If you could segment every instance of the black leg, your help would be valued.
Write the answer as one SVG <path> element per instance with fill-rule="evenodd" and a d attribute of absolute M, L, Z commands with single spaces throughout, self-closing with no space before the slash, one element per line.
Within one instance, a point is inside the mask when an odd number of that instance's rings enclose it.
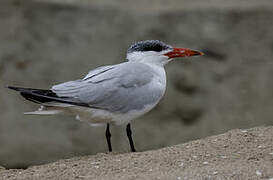
<path fill-rule="evenodd" d="M 106 133 L 105 133 L 107 141 L 109 152 L 112 152 L 111 139 L 110 126 L 108 122 L 107 124 Z"/>
<path fill-rule="evenodd" d="M 126 129 L 127 134 L 129 141 L 131 149 L 132 152 L 136 152 L 133 141 L 132 137 L 132 133 L 130 123 L 128 123 Z"/>

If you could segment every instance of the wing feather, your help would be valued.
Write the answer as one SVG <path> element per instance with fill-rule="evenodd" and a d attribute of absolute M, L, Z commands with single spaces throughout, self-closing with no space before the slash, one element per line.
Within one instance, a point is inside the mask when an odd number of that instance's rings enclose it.
<path fill-rule="evenodd" d="M 149 101 L 153 101 L 155 97 L 154 97 L 149 94 L 146 98 L 145 91 L 152 87 L 147 85 L 152 81 L 153 75 L 154 77 L 153 69 L 147 65 L 139 63 L 124 63 L 112 66 L 107 66 L 99 68 L 89 72 L 87 76 L 86 76 L 81 80 L 72 81 L 53 86 L 51 90 L 59 96 L 64 96 L 73 98 L 78 100 L 84 104 L 89 104 L 91 108 L 93 106 L 102 109 L 110 111 L 121 112 L 125 112 L 131 109 L 137 109 L 142 108 L 143 104 L 145 105 L 146 102 L 140 102 L 139 99 L 143 99 L 148 102 Z M 162 92 L 158 92 L 155 96 L 161 96 Z M 143 96 L 144 97 L 135 97 L 138 96 Z"/>

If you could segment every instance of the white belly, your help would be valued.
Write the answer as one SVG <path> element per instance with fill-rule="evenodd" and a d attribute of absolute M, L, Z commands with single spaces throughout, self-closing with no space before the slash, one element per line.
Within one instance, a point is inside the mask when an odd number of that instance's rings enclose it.
<path fill-rule="evenodd" d="M 132 120 L 137 118 L 143 115 L 151 110 L 158 103 L 151 105 L 146 105 L 143 109 L 139 110 L 133 110 L 129 111 L 126 113 L 115 113 L 104 110 L 88 108 L 86 107 L 82 107 L 74 106 L 69 108 L 69 112 L 74 114 L 76 115 L 78 120 L 84 121 L 95 125 L 99 124 L 112 123 L 110 124 L 120 125 L 128 123 Z"/>

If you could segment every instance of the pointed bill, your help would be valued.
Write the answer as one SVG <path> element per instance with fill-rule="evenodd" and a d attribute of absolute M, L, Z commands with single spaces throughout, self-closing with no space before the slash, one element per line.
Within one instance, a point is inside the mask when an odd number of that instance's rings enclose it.
<path fill-rule="evenodd" d="M 169 58 L 169 59 L 173 58 L 182 57 L 187 57 L 192 56 L 203 55 L 205 54 L 199 51 L 186 48 L 173 48 L 173 50 L 163 55 L 170 57 Z"/>

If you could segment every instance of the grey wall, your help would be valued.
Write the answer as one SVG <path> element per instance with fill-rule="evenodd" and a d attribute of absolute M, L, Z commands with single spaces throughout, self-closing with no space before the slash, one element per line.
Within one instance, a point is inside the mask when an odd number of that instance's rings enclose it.
<path fill-rule="evenodd" d="M 273 1 L 267 1 L 244 3 L 238 3 L 231 1 L 227 4 L 221 1 L 212 4 L 196 1 L 190 3 L 186 1 L 178 1 L 166 7 L 158 1 L 153 1 L 150 6 L 141 1 L 132 5 L 119 1 L 112 3 L 101 1 L 85 1 L 81 4 L 74 1 L 61 1 L 0 0 L 0 7 L 0 121 L 0 165 L 7 167 L 25 167 L 32 164 L 38 164 L 56 160 L 62 158 L 85 154 L 94 154 L 98 152 L 106 152 L 107 148 L 104 136 L 105 128 L 94 128 L 84 123 L 76 121 L 71 117 L 48 117 L 26 116 L 21 113 L 38 108 L 33 104 L 25 101 L 18 95 L 4 88 L 4 85 L 15 85 L 28 87 L 47 88 L 56 83 L 80 78 L 91 69 L 101 65 L 119 63 L 124 60 L 126 50 L 131 43 L 137 40 L 158 39 L 179 47 L 187 47 L 204 51 L 207 55 L 199 58 L 180 59 L 166 66 L 168 78 L 168 88 L 165 96 L 159 105 L 150 113 L 134 122 L 132 126 L 137 150 L 142 151 L 171 145 L 223 132 L 235 128 L 246 128 L 261 125 L 272 125 L 273 85 L 271 78 L 273 74 L 273 10 Z M 129 145 L 125 134 L 125 127 L 112 127 L 113 151 L 124 152 L 129 151 Z"/>

